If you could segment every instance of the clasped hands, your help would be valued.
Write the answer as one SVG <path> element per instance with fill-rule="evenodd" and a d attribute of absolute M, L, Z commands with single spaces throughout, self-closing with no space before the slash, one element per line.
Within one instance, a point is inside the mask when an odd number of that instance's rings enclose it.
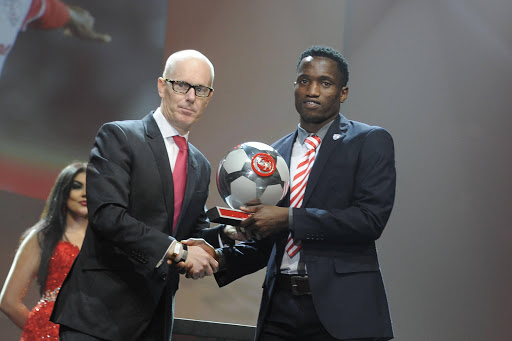
<path fill-rule="evenodd" d="M 212 246 L 203 239 L 197 238 L 190 238 L 182 241 L 180 243 L 187 245 L 188 250 L 186 261 L 177 263 L 173 263 L 171 259 L 166 260 L 168 264 L 176 266 L 180 271 L 181 274 L 186 274 L 187 278 L 199 279 L 205 276 L 210 276 L 217 272 L 219 268 L 220 254 L 216 252 Z"/>
<path fill-rule="evenodd" d="M 252 214 L 247 218 L 241 222 L 240 226 L 235 227 L 227 225 L 224 231 L 231 238 L 237 240 L 261 239 L 287 228 L 289 224 L 288 215 L 288 208 L 283 207 L 260 205 L 245 207 L 240 207 L 240 210 Z M 187 278 L 197 279 L 212 275 L 218 271 L 221 255 L 208 243 L 204 239 L 194 238 L 180 241 L 188 247 L 188 253 L 186 261 L 175 264 L 169 259 L 167 260 L 168 264 L 173 264 L 180 269 L 180 273 L 185 274 Z"/>

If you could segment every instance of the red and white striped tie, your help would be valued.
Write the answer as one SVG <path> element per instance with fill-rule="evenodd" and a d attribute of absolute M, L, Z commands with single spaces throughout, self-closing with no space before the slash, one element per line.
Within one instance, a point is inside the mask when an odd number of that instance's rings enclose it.
<path fill-rule="evenodd" d="M 315 159 L 317 147 L 321 144 L 321 140 L 318 136 L 314 135 L 306 138 L 305 143 L 308 149 L 305 155 L 301 159 L 297 167 L 295 175 L 294 175 L 292 187 L 290 195 L 290 207 L 301 207 L 303 200 L 306 186 L 309 175 L 311 171 L 312 165 Z M 301 248 L 302 244 L 298 245 L 294 243 L 291 233 L 290 232 L 285 249 L 291 259 Z"/>

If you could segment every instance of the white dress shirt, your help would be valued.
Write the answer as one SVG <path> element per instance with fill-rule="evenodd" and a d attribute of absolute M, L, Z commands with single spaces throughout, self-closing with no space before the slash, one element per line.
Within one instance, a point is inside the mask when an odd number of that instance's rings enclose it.
<path fill-rule="evenodd" d="M 292 149 L 290 164 L 290 191 L 293 186 L 293 180 L 298 165 L 303 156 L 307 153 L 308 149 L 305 144 L 305 140 L 310 134 L 299 125 L 297 137 Z M 283 274 L 298 274 L 299 272 L 299 263 L 301 251 L 299 251 L 291 258 L 286 251 L 284 253 L 281 264 L 280 271 Z M 323 141 L 328 130 L 332 124 L 333 120 L 330 123 L 323 127 L 315 134 Z M 292 226 L 293 222 L 293 208 L 290 206 L 289 213 L 289 225 Z M 316 155 L 318 156 L 322 143 L 316 148 Z M 300 271 L 301 274 L 307 274 L 307 270 L 304 264 L 304 269 Z M 311 166 L 313 168 L 314 161 Z"/>
<path fill-rule="evenodd" d="M 174 167 L 176 162 L 177 156 L 179 152 L 179 148 L 174 141 L 173 136 L 178 135 L 184 137 L 188 143 L 188 137 L 189 133 L 184 135 L 180 135 L 176 129 L 171 125 L 163 115 L 161 111 L 160 107 L 158 107 L 153 114 L 153 118 L 154 118 L 161 133 L 163 137 L 170 164 L 171 170 L 174 171 Z M 156 266 L 157 269 L 163 262 L 170 248 L 174 246 L 175 240 L 169 246 L 167 250 Z"/>
<path fill-rule="evenodd" d="M 158 107 L 153 114 L 153 118 L 154 118 L 161 133 L 164 139 L 165 145 L 170 163 L 171 169 L 173 172 L 176 161 L 177 156 L 179 152 L 179 148 L 174 141 L 173 136 L 177 135 L 184 137 L 188 143 L 189 131 L 184 135 L 180 135 L 176 129 L 171 125 L 163 115 L 161 111 L 160 107 Z"/>

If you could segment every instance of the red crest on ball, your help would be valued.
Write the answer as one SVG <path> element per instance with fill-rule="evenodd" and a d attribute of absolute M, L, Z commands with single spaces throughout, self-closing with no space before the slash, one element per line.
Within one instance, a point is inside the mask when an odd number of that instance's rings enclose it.
<path fill-rule="evenodd" d="M 272 175 L 275 171 L 276 167 L 275 160 L 269 154 L 263 153 L 259 153 L 254 155 L 251 161 L 252 169 L 260 176 L 266 177 Z"/>

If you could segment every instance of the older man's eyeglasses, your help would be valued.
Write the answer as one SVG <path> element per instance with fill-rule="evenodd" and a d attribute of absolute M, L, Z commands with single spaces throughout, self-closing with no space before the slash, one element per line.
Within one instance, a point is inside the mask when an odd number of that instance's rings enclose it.
<path fill-rule="evenodd" d="M 192 85 L 184 81 L 172 80 L 165 78 L 162 79 L 167 83 L 170 83 L 173 90 L 178 93 L 186 94 L 190 89 L 191 88 L 193 88 L 197 97 L 208 97 L 214 89 L 203 85 Z"/>

